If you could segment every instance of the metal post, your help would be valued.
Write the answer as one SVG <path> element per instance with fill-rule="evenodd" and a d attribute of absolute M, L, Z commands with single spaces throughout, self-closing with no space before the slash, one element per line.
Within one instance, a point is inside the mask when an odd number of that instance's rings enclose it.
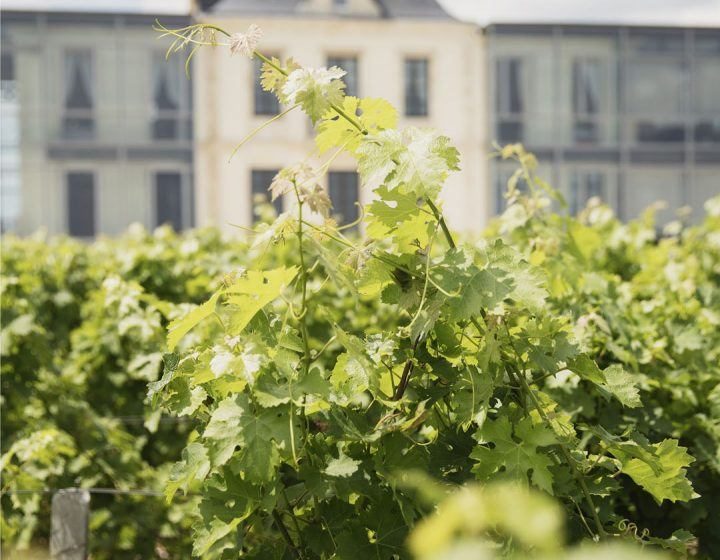
<path fill-rule="evenodd" d="M 50 552 L 52 560 L 86 560 L 87 556 L 88 530 L 90 495 L 87 490 L 72 488 L 58 491 L 54 495 L 52 501 Z"/>

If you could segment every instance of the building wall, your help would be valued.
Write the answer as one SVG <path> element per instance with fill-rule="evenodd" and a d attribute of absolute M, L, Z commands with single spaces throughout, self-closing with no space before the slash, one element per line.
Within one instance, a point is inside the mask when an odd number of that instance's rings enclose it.
<path fill-rule="evenodd" d="M 720 30 L 700 29 L 539 25 L 496 25 L 486 29 L 490 96 L 489 137 L 501 143 L 522 142 L 546 164 L 545 177 L 565 194 L 575 211 L 583 206 L 593 186 L 624 220 L 635 217 L 656 200 L 664 200 L 669 207 L 658 215 L 661 223 L 674 218 L 680 208 L 690 206 L 695 217 L 702 214 L 703 201 L 720 193 L 720 47 Z M 496 161 L 492 167 L 496 211 L 502 208 L 501 194 L 508 165 Z"/>
<path fill-rule="evenodd" d="M 90 172 L 94 180 L 95 235 L 121 233 L 134 221 L 151 228 L 158 225 L 155 190 L 156 172 L 180 173 L 182 207 L 179 227 L 188 227 L 193 224 L 192 180 L 191 84 L 182 74 L 182 61 L 176 58 L 167 64 L 177 65 L 173 75 L 183 77 L 176 81 L 178 109 L 160 115 L 154 103 L 157 61 L 165 55 L 152 27 L 153 18 L 115 15 L 3 12 L 3 54 L 12 57 L 19 118 L 20 186 L 19 212 L 3 226 L 20 234 L 28 234 L 40 229 L 56 234 L 69 232 L 69 213 L 68 172 Z M 91 61 L 92 110 L 67 110 L 68 85 L 72 73 L 67 70 L 68 52 L 89 52 Z M 158 138 L 152 129 L 157 118 L 169 116 L 178 123 L 175 138 Z M 92 131 L 79 136 L 68 133 L 66 117 L 70 115 L 90 118 Z"/>
<path fill-rule="evenodd" d="M 487 145 L 484 105 L 484 77 L 482 71 L 482 38 L 475 26 L 448 20 L 383 20 L 364 18 L 341 19 L 309 17 L 247 19 L 206 15 L 202 18 L 232 32 L 245 30 L 250 23 L 257 23 L 265 32 L 260 47 L 262 52 L 283 57 L 291 56 L 307 67 L 326 66 L 328 56 L 353 56 L 358 58 L 359 96 L 384 97 L 399 109 L 402 126 L 436 127 L 451 137 L 463 156 L 462 171 L 450 178 L 443 194 L 446 212 L 453 226 L 462 229 L 479 229 L 489 215 L 486 159 L 483 155 L 483 146 Z M 313 135 L 307 118 L 297 110 L 263 130 L 228 162 L 229 155 L 242 138 L 268 118 L 254 115 L 253 94 L 253 62 L 240 56 L 230 56 L 227 48 L 202 49 L 197 55 L 195 88 L 196 180 L 197 219 L 199 225 L 216 225 L 232 231 L 232 224 L 247 226 L 252 220 L 251 169 L 279 169 L 305 159 L 314 149 Z M 404 117 L 404 61 L 406 57 L 425 57 L 429 59 L 429 116 L 420 118 Z M 354 162 L 348 157 L 339 157 L 330 170 L 355 170 Z M 367 202 L 371 194 L 360 189 L 360 202 Z"/>

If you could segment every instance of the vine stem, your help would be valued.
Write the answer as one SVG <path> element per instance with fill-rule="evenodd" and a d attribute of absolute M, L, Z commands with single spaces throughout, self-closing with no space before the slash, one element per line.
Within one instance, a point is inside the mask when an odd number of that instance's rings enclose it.
<path fill-rule="evenodd" d="M 272 514 L 273 518 L 281 533 L 294 558 L 301 560 L 303 557 L 297 548 L 290 535 L 277 509 L 273 509 Z"/>
<path fill-rule="evenodd" d="M 309 344 L 309 339 L 306 320 L 307 302 L 307 271 L 305 261 L 303 237 L 304 236 L 303 227 L 303 202 L 295 182 L 293 181 L 294 190 L 298 204 L 298 228 L 296 234 L 299 242 L 300 276 L 301 298 L 301 309 L 299 319 L 299 323 L 303 345 L 303 365 L 304 363 L 303 373 L 307 375 L 311 362 L 311 358 Z"/>
<path fill-rule="evenodd" d="M 456 248 L 456 244 L 454 239 L 449 229 L 443 216 L 431 199 L 427 199 L 426 202 L 440 226 L 448 244 L 452 248 Z"/>
<path fill-rule="evenodd" d="M 562 440 L 557 442 L 565 459 L 572 470 L 573 474 L 580 486 L 585 499 L 590 509 L 595 524 L 599 539 L 603 539 L 607 537 L 606 533 L 597 512 L 595 504 L 582 474 L 579 470 L 575 460 L 571 455 L 566 445 Z M 522 373 L 516 371 L 517 377 L 524 393 L 529 397 L 538 413 L 550 430 L 554 431 L 550 419 Z M 510 344 L 518 360 L 522 363 L 523 361 L 512 339 L 512 336 L 506 323 L 504 323 Z"/>
<path fill-rule="evenodd" d="M 584 497 L 590 508 L 599 538 L 603 540 L 607 535 L 598 514 L 594 501 L 585 481 L 569 451 L 564 442 L 560 441 L 559 446 L 564 457 L 571 468 L 574 476 L 580 485 Z M 528 395 L 538 413 L 548 427 L 552 430 L 552 425 L 549 418 L 545 412 L 536 396 L 528 384 L 524 376 L 521 372 L 514 372 L 518 381 L 519 381 L 521 390 Z M 426 202 L 440 225 L 448 244 L 451 248 L 455 248 L 456 244 L 443 216 L 433 202 L 429 198 Z M 518 360 L 522 363 L 519 352 L 515 346 L 506 323 L 504 323 L 505 329 L 508 335 L 508 339 Z M 481 332 L 478 320 L 472 317 L 471 321 L 476 328 Z"/>

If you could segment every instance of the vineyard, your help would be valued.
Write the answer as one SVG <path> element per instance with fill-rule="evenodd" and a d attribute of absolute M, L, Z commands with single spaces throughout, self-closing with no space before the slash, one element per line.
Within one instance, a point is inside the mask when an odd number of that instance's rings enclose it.
<path fill-rule="evenodd" d="M 94 495 L 90 522 L 92 558 L 297 558 L 301 559 L 654 558 L 720 558 L 720 198 L 709 200 L 698 226 L 678 220 L 659 229 L 652 208 L 637 220 L 624 224 L 595 199 L 576 217 L 568 215 L 562 196 L 536 174 L 537 161 L 518 144 L 499 148 L 496 156 L 518 164 L 506 193 L 507 209 L 480 237 L 458 236 L 443 216 L 441 193 L 445 179 L 460 168 L 461 158 L 448 137 L 429 129 L 397 129 L 397 113 L 386 100 L 345 97 L 341 69 L 310 69 L 261 55 L 256 30 L 232 36 L 215 27 L 200 25 L 164 31 L 173 41 L 169 53 L 209 46 L 263 59 L 263 84 L 289 110 L 304 111 L 316 127 L 319 160 L 290 165 L 274 179 L 269 196 L 294 198 L 294 209 L 275 217 L 267 204 L 263 222 L 241 240 L 226 239 L 210 229 L 179 235 L 164 227 L 150 233 L 134 228 L 121 238 L 88 245 L 65 239 L 2 239 L 2 531 L 5 551 L 45 544 L 49 534 L 49 490 L 73 487 L 149 490 L 151 494 Z M 374 195 L 361 214 L 360 237 L 335 223 L 321 180 L 338 153 L 353 155 L 364 187 Z"/>

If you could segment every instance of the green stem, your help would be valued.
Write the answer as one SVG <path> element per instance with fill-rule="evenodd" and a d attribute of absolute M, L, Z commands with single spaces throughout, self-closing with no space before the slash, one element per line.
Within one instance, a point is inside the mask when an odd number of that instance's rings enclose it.
<path fill-rule="evenodd" d="M 307 270 L 305 262 L 303 235 L 303 203 L 295 184 L 295 191 L 298 204 L 298 223 L 297 236 L 299 244 L 300 274 L 301 298 L 301 308 L 299 322 L 304 352 L 303 356 L 304 374 L 308 373 L 311 362 L 311 357 L 309 345 L 309 338 L 306 321 L 307 309 Z"/>
<path fill-rule="evenodd" d="M 442 230 L 448 244 L 452 248 L 456 248 L 456 244 L 443 216 L 435 205 L 429 198 L 426 202 L 430 208 L 435 218 L 438 222 Z"/>
<path fill-rule="evenodd" d="M 564 442 L 558 441 L 559 446 L 564 457 L 571 469 L 580 486 L 585 499 L 591 511 L 598 535 L 599 539 L 604 539 L 607 535 L 600 519 L 593 499 L 582 474 L 579 470 L 575 461 Z M 527 382 L 524 376 L 521 372 L 516 372 L 521 386 L 523 390 L 529 397 L 538 413 L 549 429 L 554 432 L 550 419 L 547 415 L 541 404 Z M 505 324 L 505 329 L 508 335 L 510 344 L 518 360 L 522 363 L 522 360 L 518 351 L 514 344 L 507 324 Z"/>
<path fill-rule="evenodd" d="M 277 509 L 273 509 L 272 514 L 273 518 L 285 541 L 293 557 L 300 560 L 303 558 L 292 539 Z"/>
<path fill-rule="evenodd" d="M 262 130 L 274 122 L 280 119 L 299 106 L 299 104 L 297 104 L 274 116 L 257 127 L 253 130 L 241 140 L 239 144 L 234 148 L 228 159 L 228 164 L 240 148 Z"/>

